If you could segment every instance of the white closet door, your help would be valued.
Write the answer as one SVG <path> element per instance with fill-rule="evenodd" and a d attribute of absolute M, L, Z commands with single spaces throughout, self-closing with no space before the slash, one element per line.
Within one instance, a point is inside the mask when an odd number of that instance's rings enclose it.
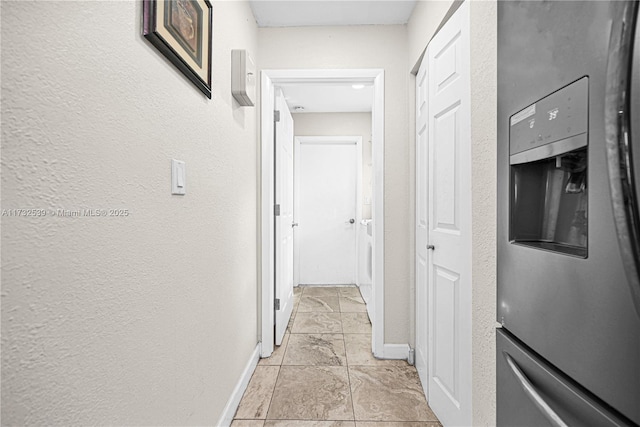
<path fill-rule="evenodd" d="M 417 88 L 417 104 L 416 154 L 417 158 L 416 209 L 416 360 L 418 371 L 426 389 L 429 404 L 444 426 L 472 425 L 471 324 L 472 279 L 471 274 L 471 173 L 469 1 L 462 5 L 431 41 L 418 75 Z"/>

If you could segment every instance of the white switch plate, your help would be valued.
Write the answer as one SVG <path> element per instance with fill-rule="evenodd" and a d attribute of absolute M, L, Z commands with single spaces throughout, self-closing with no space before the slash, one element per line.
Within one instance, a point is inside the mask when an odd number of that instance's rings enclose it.
<path fill-rule="evenodd" d="M 179 195 L 184 195 L 186 192 L 186 171 L 185 162 L 173 159 L 172 160 L 172 194 Z"/>

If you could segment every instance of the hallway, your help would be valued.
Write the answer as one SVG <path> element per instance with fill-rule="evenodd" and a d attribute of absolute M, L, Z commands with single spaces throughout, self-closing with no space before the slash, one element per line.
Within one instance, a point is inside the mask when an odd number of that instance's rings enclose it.
<path fill-rule="evenodd" d="M 2 1 L 2 202 L 1 395 L 1 423 L 20 426 L 79 425 L 198 426 L 278 425 L 284 419 L 301 426 L 351 425 L 454 425 L 428 391 L 429 409 L 415 369 L 404 361 L 420 342 L 420 304 L 416 255 L 417 183 L 416 106 L 416 72 L 429 44 L 461 4 L 469 4 L 470 63 L 472 164 L 461 170 L 472 174 L 472 207 L 471 243 L 473 289 L 469 309 L 471 341 L 464 341 L 472 358 L 462 376 L 453 377 L 452 358 L 444 357 L 447 378 L 458 380 L 455 390 L 472 389 L 467 426 L 496 426 L 497 70 L 497 2 L 416 1 L 407 3 L 404 18 L 391 20 L 391 13 L 353 14 L 352 20 L 341 10 L 349 4 L 359 11 L 400 10 L 395 1 L 317 2 L 324 24 L 275 26 L 259 23 L 253 8 L 311 11 L 310 1 L 197 1 L 212 24 L 196 26 L 202 55 L 199 74 L 145 36 L 154 33 L 149 5 L 186 4 L 178 1 L 54 2 Z M 348 289 L 323 290 L 301 289 L 287 341 L 267 360 L 259 361 L 274 321 L 263 322 L 275 302 L 264 293 L 274 290 L 270 238 L 264 224 L 274 225 L 275 207 L 267 203 L 275 191 L 262 176 L 271 166 L 263 157 L 263 124 L 272 123 L 273 108 L 262 109 L 264 77 L 290 70 L 314 76 L 318 71 L 357 75 L 374 69 L 380 93 L 379 122 L 369 112 L 320 122 L 310 108 L 299 114 L 298 136 L 361 136 L 364 147 L 371 141 L 371 158 L 363 155 L 363 184 L 372 183 L 372 194 L 362 191 L 361 217 L 351 215 L 357 225 L 371 213 L 375 253 L 362 264 L 377 268 L 372 315 L 376 360 L 371 356 L 371 329 L 362 303 L 348 304 Z M 254 106 L 241 105 L 235 95 L 247 64 L 237 64 L 237 49 L 253 60 L 255 69 L 243 89 L 255 89 Z M 316 301 L 325 311 L 312 312 L 313 292 L 329 293 Z M 210 98 L 197 82 L 210 73 Z M 420 368 L 434 359 L 415 357 Z M 253 384 L 238 407 L 256 367 Z M 335 81 L 353 89 L 354 82 Z"/>
<path fill-rule="evenodd" d="M 231 427 L 275 427 L 279 426 L 350 427 L 435 427 L 440 425 L 427 403 L 414 367 L 401 360 L 376 360 L 371 353 L 371 326 L 358 287 L 294 287 L 295 304 L 291 320 L 281 346 L 276 349 L 270 358 L 260 360 L 239 406 Z"/>

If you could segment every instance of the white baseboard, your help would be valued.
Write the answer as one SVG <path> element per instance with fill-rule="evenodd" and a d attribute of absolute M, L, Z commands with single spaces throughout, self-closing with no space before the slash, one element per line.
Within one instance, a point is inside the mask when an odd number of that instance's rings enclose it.
<path fill-rule="evenodd" d="M 221 427 L 229 427 L 237 410 L 243 395 L 254 372 L 260 357 L 260 344 L 259 342 L 251 355 L 249 360 L 238 381 L 230 397 L 216 426 Z"/>
<path fill-rule="evenodd" d="M 409 355 L 410 348 L 408 344 L 384 344 L 383 349 L 383 359 L 406 360 L 408 359 Z"/>

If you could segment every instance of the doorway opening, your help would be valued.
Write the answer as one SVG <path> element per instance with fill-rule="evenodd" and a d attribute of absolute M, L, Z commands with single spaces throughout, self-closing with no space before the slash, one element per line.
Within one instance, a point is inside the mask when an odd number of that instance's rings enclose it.
<path fill-rule="evenodd" d="M 285 85 L 309 85 L 330 87 L 337 84 L 352 85 L 370 85 L 373 89 L 373 96 L 371 114 L 371 175 L 372 189 L 370 197 L 371 221 L 371 277 L 369 317 L 372 323 L 372 353 L 381 359 L 384 355 L 384 211 L 383 177 L 384 157 L 384 71 L 380 69 L 361 69 L 327 70 L 317 69 L 315 70 L 263 70 L 261 77 L 261 257 L 261 357 L 268 357 L 274 351 L 276 310 L 275 279 L 277 271 L 275 247 L 276 234 L 275 155 L 276 144 L 275 137 L 275 109 L 276 95 Z"/>

